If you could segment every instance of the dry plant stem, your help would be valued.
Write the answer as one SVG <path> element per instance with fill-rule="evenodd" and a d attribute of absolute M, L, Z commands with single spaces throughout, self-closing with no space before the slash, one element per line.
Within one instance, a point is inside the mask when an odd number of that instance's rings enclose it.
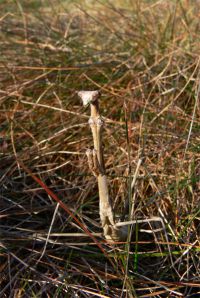
<path fill-rule="evenodd" d="M 122 227 L 116 227 L 114 219 L 114 215 L 111 202 L 109 196 L 107 177 L 106 177 L 104 160 L 103 157 L 102 134 L 102 128 L 104 124 L 103 120 L 100 115 L 99 110 L 99 104 L 98 99 L 101 94 L 97 91 L 82 91 L 77 94 L 82 98 L 84 104 L 90 104 L 91 110 L 91 116 L 89 120 L 89 124 L 92 132 L 94 145 L 94 150 L 87 150 L 87 154 L 90 167 L 93 173 L 97 177 L 99 192 L 99 209 L 100 217 L 104 233 L 105 239 L 112 241 L 125 241 L 127 238 L 126 228 Z"/>

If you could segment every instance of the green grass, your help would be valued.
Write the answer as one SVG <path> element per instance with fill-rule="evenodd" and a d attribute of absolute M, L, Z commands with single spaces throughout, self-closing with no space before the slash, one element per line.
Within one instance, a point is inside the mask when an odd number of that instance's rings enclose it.
<path fill-rule="evenodd" d="M 197 297 L 200 286 L 200 226 L 199 137 L 200 117 L 198 100 L 199 76 L 199 3 L 185 0 L 179 1 L 63 1 L 10 1 L 9 6 L 5 0 L 0 2 L 1 15 L 0 48 L 0 178 L 1 220 L 0 227 L 1 249 L 0 254 L 1 262 L 1 297 L 189 297 Z M 88 167 L 85 150 L 92 145 L 92 139 L 88 125 L 89 111 L 82 107 L 76 91 L 101 89 L 101 112 L 107 121 L 104 130 L 104 150 L 111 197 L 117 215 L 123 214 L 125 202 L 134 196 L 134 219 L 147 219 L 154 216 L 161 217 L 165 228 L 156 233 L 156 229 L 162 228 L 161 223 L 138 224 L 130 243 L 112 245 L 106 242 L 100 234 L 102 230 L 100 226 L 97 184 Z M 56 202 L 33 178 L 33 174 L 49 187 L 77 218 L 79 224 L 60 206 L 55 214 Z M 139 157 L 143 159 L 133 192 L 130 188 Z M 98 233 L 97 239 L 99 246 L 87 235 L 82 237 L 77 233 L 85 233 L 79 223 L 83 224 L 90 233 Z M 127 211 L 124 219 L 129 220 Z M 22 167 L 22 162 L 29 171 Z"/>

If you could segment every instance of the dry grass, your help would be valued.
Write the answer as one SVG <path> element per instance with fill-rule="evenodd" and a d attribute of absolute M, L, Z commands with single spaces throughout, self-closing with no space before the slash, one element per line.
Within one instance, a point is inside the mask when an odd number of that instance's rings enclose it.
<path fill-rule="evenodd" d="M 197 297 L 200 293 L 200 242 L 200 148 L 199 137 L 200 121 L 199 98 L 199 1 L 93 1 L 51 1 L 15 1 L 8 6 L 1 2 L 0 35 L 1 39 L 0 74 L 1 125 L 0 129 L 1 237 L 1 297 Z M 110 186 L 110 194 L 117 214 L 122 215 L 128 200 L 132 202 L 134 219 L 144 219 L 154 216 L 160 217 L 163 222 L 136 225 L 131 242 L 114 246 L 104 242 L 99 222 L 97 185 L 88 168 L 85 151 L 93 142 L 87 122 L 89 113 L 82 106 L 75 91 L 100 89 L 102 93 L 102 111 L 107 123 L 104 132 L 105 159 Z M 138 162 L 142 158 L 133 190 L 131 185 Z M 66 205 L 59 206 L 57 199 Z M 125 220 L 131 219 L 125 214 Z"/>

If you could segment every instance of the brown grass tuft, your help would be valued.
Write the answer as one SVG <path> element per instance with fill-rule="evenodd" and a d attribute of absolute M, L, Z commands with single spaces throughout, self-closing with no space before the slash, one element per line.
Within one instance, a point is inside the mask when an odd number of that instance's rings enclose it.
<path fill-rule="evenodd" d="M 0 34 L 1 39 L 0 76 L 0 129 L 1 249 L 0 253 L 1 261 L 1 297 L 198 297 L 200 285 L 200 222 L 199 135 L 200 121 L 199 98 L 199 3 L 191 1 L 56 1 L 15 1 L 7 5 L 1 1 Z M 116 215 L 121 216 L 125 210 L 124 219 L 131 219 L 125 208 L 131 204 L 134 219 L 145 219 L 151 217 L 161 217 L 160 223 L 137 224 L 131 243 L 112 246 L 103 240 L 99 223 L 97 185 L 87 166 L 85 150 L 93 144 L 87 123 L 89 116 L 86 110 L 81 107 L 76 91 L 101 89 L 102 95 L 102 113 L 105 117 L 104 144 L 105 158 L 111 193 Z M 33 179 L 34 174 L 65 204 L 78 220 L 77 222 L 57 204 L 44 188 Z M 133 188 L 130 187 L 140 157 L 142 159 Z M 83 225 L 96 238 L 96 243 L 83 230 Z M 22 162 L 29 171 L 23 170 Z"/>

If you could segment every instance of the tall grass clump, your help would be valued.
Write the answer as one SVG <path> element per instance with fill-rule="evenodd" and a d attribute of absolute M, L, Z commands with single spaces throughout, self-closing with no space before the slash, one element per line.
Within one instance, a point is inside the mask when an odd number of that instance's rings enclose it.
<path fill-rule="evenodd" d="M 199 15 L 200 3 L 196 1 L 121 1 L 64 1 L 18 1 L 8 2 L 1 0 L 0 33 L 0 110 L 0 173 L 1 219 L 0 228 L 1 286 L 0 297 L 198 297 L 200 286 L 200 147 L 199 138 L 200 120 L 199 99 L 200 83 L 199 36 Z M 88 126 L 89 114 L 77 95 L 78 90 L 101 90 L 101 108 L 105 124 L 103 142 L 105 164 L 113 210 L 116 220 L 135 222 L 129 228 L 127 240 L 114 243 L 104 241 L 100 220 L 98 190 L 96 179 L 88 168 L 85 151 L 92 146 L 93 141 Z"/>

